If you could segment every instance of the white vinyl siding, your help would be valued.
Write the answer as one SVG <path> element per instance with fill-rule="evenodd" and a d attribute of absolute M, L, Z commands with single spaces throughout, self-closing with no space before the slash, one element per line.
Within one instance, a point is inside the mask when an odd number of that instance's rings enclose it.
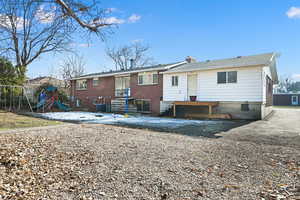
<path fill-rule="evenodd" d="M 266 98 L 267 90 L 266 92 L 267 88 L 266 77 L 268 76 L 272 79 L 270 68 L 271 67 L 265 66 L 267 67 L 263 67 L 262 74 L 262 82 L 263 80 L 262 88 L 263 86 L 262 91 L 263 99 L 263 103 L 266 103 Z"/>
<path fill-rule="evenodd" d="M 258 101 L 262 101 L 262 88 L 261 71 L 262 71 L 260 67 L 247 67 L 249 68 L 244 68 L 221 70 L 215 70 L 203 71 L 199 72 L 198 77 L 198 90 L 197 99 L 200 101 Z M 231 84 L 217 84 L 217 72 L 221 72 L 223 71 L 237 71 L 237 83 Z"/>
<path fill-rule="evenodd" d="M 179 73 L 177 74 L 164 74 L 163 77 L 163 100 L 166 101 L 183 101 L 187 100 L 187 74 L 183 73 Z M 174 87 L 173 85 L 172 87 L 172 76 L 178 76 L 178 86 Z"/>
<path fill-rule="evenodd" d="M 245 67 L 243 68 L 222 69 L 214 70 L 198 71 L 197 92 L 197 101 L 242 101 L 257 102 L 261 102 L 263 98 L 262 75 L 262 67 Z M 163 87 L 163 97 L 164 101 L 185 101 L 189 100 L 187 93 L 187 73 L 175 73 L 173 74 L 164 74 L 163 77 L 164 82 Z M 217 72 L 228 72 L 231 71 L 237 71 L 237 83 L 221 84 L 217 84 Z M 172 83 L 171 77 L 176 75 L 179 79 L 179 83 L 178 87 L 172 87 L 171 83 Z"/>

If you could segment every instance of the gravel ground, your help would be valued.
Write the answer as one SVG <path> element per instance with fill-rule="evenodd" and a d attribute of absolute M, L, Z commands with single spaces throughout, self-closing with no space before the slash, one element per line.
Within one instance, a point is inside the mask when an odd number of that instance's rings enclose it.
<path fill-rule="evenodd" d="M 69 125 L 45 128 L 38 128 L 0 133 L 0 199 L 156 199 L 160 200 L 171 199 L 177 200 L 208 199 L 300 199 L 300 144 L 289 145 L 289 142 L 271 143 L 280 130 L 274 126 L 270 133 L 277 132 L 268 137 L 266 132 L 259 133 L 258 129 L 265 130 L 269 122 L 260 121 L 252 123 L 221 134 L 222 138 L 214 139 L 199 137 L 192 137 L 175 134 L 94 124 Z M 279 140 L 290 138 L 299 139 L 295 133 L 299 130 L 295 127 Z M 258 139 L 252 139 L 263 134 L 265 142 L 261 143 Z M 248 136 L 242 136 L 243 131 L 247 132 Z M 253 128 L 257 128 L 251 136 Z"/>

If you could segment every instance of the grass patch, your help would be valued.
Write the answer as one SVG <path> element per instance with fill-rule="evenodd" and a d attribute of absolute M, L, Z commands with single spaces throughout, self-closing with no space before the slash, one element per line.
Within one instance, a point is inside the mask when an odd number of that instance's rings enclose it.
<path fill-rule="evenodd" d="M 58 125 L 63 124 L 63 122 L 48 120 L 36 118 L 31 117 L 17 114 L 0 110 L 0 131 L 12 129 L 22 128 L 35 127 L 47 126 L 54 125 Z"/>

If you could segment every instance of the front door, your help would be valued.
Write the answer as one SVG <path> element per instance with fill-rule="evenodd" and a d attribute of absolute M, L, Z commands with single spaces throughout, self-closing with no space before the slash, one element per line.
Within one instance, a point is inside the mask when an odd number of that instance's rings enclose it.
<path fill-rule="evenodd" d="M 298 100 L 298 96 L 292 96 L 292 100 L 291 98 L 292 102 L 291 101 L 292 105 L 298 105 L 299 104 Z"/>
<path fill-rule="evenodd" d="M 191 74 L 187 76 L 188 81 L 187 82 L 187 87 L 188 85 L 187 90 L 188 98 L 190 98 L 190 96 L 197 96 L 197 74 Z"/>

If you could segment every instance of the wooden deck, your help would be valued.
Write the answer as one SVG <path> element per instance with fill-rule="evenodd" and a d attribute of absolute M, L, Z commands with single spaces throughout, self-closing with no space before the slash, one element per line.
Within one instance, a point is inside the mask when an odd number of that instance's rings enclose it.
<path fill-rule="evenodd" d="M 176 105 L 180 105 L 195 106 L 216 106 L 220 103 L 218 102 L 210 102 L 194 101 L 176 101 L 172 104 Z"/>
<path fill-rule="evenodd" d="M 218 105 L 220 103 L 218 102 L 211 102 L 195 101 L 176 101 L 174 102 L 173 103 L 173 116 L 176 117 L 176 106 L 208 106 L 209 110 L 208 114 L 205 116 L 208 118 L 213 118 L 214 115 L 212 109 L 213 107 Z"/>

